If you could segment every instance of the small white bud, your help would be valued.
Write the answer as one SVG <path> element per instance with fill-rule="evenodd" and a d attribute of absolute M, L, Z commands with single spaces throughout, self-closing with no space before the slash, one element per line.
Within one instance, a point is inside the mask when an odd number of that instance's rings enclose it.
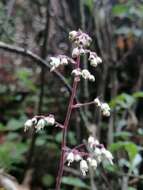
<path fill-rule="evenodd" d="M 74 48 L 72 52 L 72 57 L 74 58 L 78 58 L 76 57 L 80 56 L 80 52 L 79 48 Z"/>
<path fill-rule="evenodd" d="M 67 65 L 68 63 L 68 61 L 66 57 L 62 57 L 64 58 L 61 58 L 61 63 L 59 64 L 63 65 Z"/>
<path fill-rule="evenodd" d="M 95 156 L 100 156 L 102 153 L 100 148 L 96 147 L 94 151 Z"/>
<path fill-rule="evenodd" d="M 77 36 L 78 32 L 76 31 L 73 31 L 69 32 L 69 39 L 73 41 L 73 39 L 74 41 Z"/>
<path fill-rule="evenodd" d="M 96 60 L 98 64 L 102 63 L 102 59 L 101 58 L 97 56 L 96 59 Z"/>
<path fill-rule="evenodd" d="M 44 119 L 40 119 L 35 127 L 37 132 L 45 127 L 45 120 Z"/>
<path fill-rule="evenodd" d="M 77 162 L 81 160 L 82 158 L 79 154 L 75 154 L 74 159 L 76 160 L 74 161 L 78 161 Z"/>
<path fill-rule="evenodd" d="M 96 67 L 97 67 L 98 63 L 96 59 L 96 58 L 92 59 L 91 58 L 90 64 L 91 66 Z"/>
<path fill-rule="evenodd" d="M 91 159 L 92 161 L 91 157 L 88 157 L 87 160 L 90 165 Z"/>
<path fill-rule="evenodd" d="M 88 166 L 86 160 L 81 160 L 80 163 L 80 169 L 84 177 L 85 175 L 86 177 L 86 172 L 88 172 Z"/>
<path fill-rule="evenodd" d="M 75 76 L 80 76 L 82 74 L 80 69 L 74 69 L 71 74 L 73 74 Z"/>
<path fill-rule="evenodd" d="M 36 119 L 35 117 L 31 119 L 34 126 L 35 125 L 37 124 L 37 117 Z"/>
<path fill-rule="evenodd" d="M 96 99 L 95 97 L 94 102 L 97 107 L 100 107 L 101 105 L 101 103 L 99 99 L 97 97 Z"/>
<path fill-rule="evenodd" d="M 53 67 L 49 70 L 51 71 L 55 70 L 58 66 L 59 68 L 60 63 L 60 59 L 57 57 L 50 57 L 50 65 Z"/>
<path fill-rule="evenodd" d="M 93 136 L 89 136 L 88 140 L 88 144 L 94 144 L 95 140 Z"/>
<path fill-rule="evenodd" d="M 97 161 L 95 159 L 91 159 L 90 164 L 91 167 L 95 170 L 97 167 Z"/>
<path fill-rule="evenodd" d="M 101 151 L 102 153 L 105 158 L 106 159 L 111 163 L 109 164 L 113 164 L 113 160 L 112 162 L 113 158 L 113 156 L 110 151 L 109 151 L 104 148 L 102 148 Z"/>
<path fill-rule="evenodd" d="M 110 108 L 108 104 L 106 103 L 102 103 L 101 105 L 101 109 L 102 111 L 106 110 L 110 111 Z"/>
<path fill-rule="evenodd" d="M 90 73 L 87 69 L 83 69 L 82 72 L 82 77 L 85 79 L 89 79 L 89 78 L 91 74 Z"/>
<path fill-rule="evenodd" d="M 92 75 L 90 75 L 89 78 L 90 81 L 94 82 L 95 81 L 95 77 Z"/>
<path fill-rule="evenodd" d="M 24 131 L 26 131 L 33 126 L 33 123 L 31 119 L 30 119 L 26 121 L 24 125 Z"/>
<path fill-rule="evenodd" d="M 102 112 L 103 116 L 109 117 L 110 116 L 110 112 L 106 110 L 105 110 Z"/>
<path fill-rule="evenodd" d="M 47 125 L 49 125 L 53 126 L 55 123 L 55 119 L 53 115 L 48 115 L 50 116 L 45 117 L 45 122 L 46 120 Z"/>
<path fill-rule="evenodd" d="M 67 156 L 66 160 L 68 161 L 68 166 L 70 166 L 70 165 L 74 160 L 74 156 L 73 152 L 70 152 Z"/>

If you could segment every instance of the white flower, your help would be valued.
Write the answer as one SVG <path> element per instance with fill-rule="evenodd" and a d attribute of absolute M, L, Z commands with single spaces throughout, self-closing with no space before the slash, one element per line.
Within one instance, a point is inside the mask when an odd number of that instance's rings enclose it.
<path fill-rule="evenodd" d="M 51 126 L 55 124 L 55 119 L 53 115 L 48 115 L 50 116 L 45 117 L 45 122 L 46 120 L 47 125 L 51 125 Z"/>
<path fill-rule="evenodd" d="M 69 32 L 69 39 L 73 41 L 73 39 L 74 41 L 77 36 L 78 32 L 76 31 L 73 31 Z"/>
<path fill-rule="evenodd" d="M 33 123 L 31 119 L 30 119 L 26 121 L 24 125 L 24 131 L 26 131 L 33 126 Z"/>
<path fill-rule="evenodd" d="M 90 163 L 89 163 L 91 167 L 95 170 L 97 167 L 97 161 L 95 159 L 91 159 Z"/>
<path fill-rule="evenodd" d="M 45 127 L 45 120 L 44 119 L 40 119 L 35 127 L 36 128 L 36 132 L 37 132 Z"/>
<path fill-rule="evenodd" d="M 98 140 L 96 138 L 95 143 L 95 145 L 99 145 L 100 144 Z"/>
<path fill-rule="evenodd" d="M 63 65 L 67 65 L 68 63 L 68 59 L 66 57 L 62 57 L 61 60 L 60 64 Z"/>
<path fill-rule="evenodd" d="M 101 110 L 106 110 L 110 111 L 110 108 L 108 104 L 106 103 L 102 103 L 101 106 Z"/>
<path fill-rule="evenodd" d="M 95 77 L 92 75 L 90 75 L 89 78 L 89 80 L 94 82 L 95 81 Z"/>
<path fill-rule="evenodd" d="M 110 112 L 108 110 L 104 110 L 102 113 L 103 115 L 109 117 L 110 116 Z"/>
<path fill-rule="evenodd" d="M 96 99 L 95 97 L 94 102 L 97 107 L 100 107 L 101 105 L 101 103 L 99 99 L 97 97 Z"/>
<path fill-rule="evenodd" d="M 89 163 L 90 163 L 92 159 L 90 158 L 92 157 L 88 157 L 87 160 Z"/>
<path fill-rule="evenodd" d="M 102 103 L 101 105 L 101 109 L 104 116 L 110 116 L 110 108 L 108 104 L 106 103 Z"/>
<path fill-rule="evenodd" d="M 96 59 L 96 60 L 98 64 L 102 63 L 102 59 L 101 58 L 97 56 Z"/>
<path fill-rule="evenodd" d="M 75 154 L 74 156 L 74 160 L 78 162 L 79 161 L 83 158 L 78 154 Z"/>
<path fill-rule="evenodd" d="M 88 59 L 89 61 L 94 60 L 97 56 L 95 52 L 91 52 L 90 50 L 89 58 Z"/>
<path fill-rule="evenodd" d="M 80 169 L 84 177 L 85 175 L 86 177 L 86 172 L 88 172 L 88 165 L 86 161 L 87 160 L 81 160 L 80 163 Z"/>
<path fill-rule="evenodd" d="M 74 156 L 73 152 L 70 152 L 67 156 L 66 160 L 68 161 L 68 165 L 69 167 L 71 163 L 74 162 Z"/>
<path fill-rule="evenodd" d="M 72 57 L 74 58 L 78 58 L 76 57 L 80 56 L 80 51 L 78 47 L 74 48 L 72 52 Z"/>
<path fill-rule="evenodd" d="M 95 140 L 93 136 L 89 136 L 88 140 L 88 144 L 94 144 Z"/>
<path fill-rule="evenodd" d="M 80 69 L 78 68 L 79 69 L 74 69 L 71 74 L 73 74 L 75 76 L 80 76 L 82 74 Z"/>
<path fill-rule="evenodd" d="M 60 59 L 57 57 L 50 57 L 50 64 L 52 67 L 50 71 L 52 71 L 56 69 L 60 64 Z"/>
<path fill-rule="evenodd" d="M 110 151 L 109 151 L 104 148 L 102 148 L 101 151 L 105 159 L 106 159 L 111 163 L 109 164 L 113 164 L 113 160 L 112 162 L 113 159 L 113 156 Z"/>
<path fill-rule="evenodd" d="M 35 117 L 31 119 L 34 126 L 35 125 L 37 124 L 37 117 L 36 119 Z"/>
<path fill-rule="evenodd" d="M 97 67 L 98 63 L 96 58 L 95 58 L 90 61 L 90 65 L 94 67 Z"/>
<path fill-rule="evenodd" d="M 97 147 L 96 147 L 94 151 L 95 156 L 100 156 L 102 153 L 101 149 Z"/>
<path fill-rule="evenodd" d="M 82 72 L 82 77 L 85 79 L 89 79 L 89 78 L 91 74 L 90 73 L 87 69 L 83 69 Z"/>

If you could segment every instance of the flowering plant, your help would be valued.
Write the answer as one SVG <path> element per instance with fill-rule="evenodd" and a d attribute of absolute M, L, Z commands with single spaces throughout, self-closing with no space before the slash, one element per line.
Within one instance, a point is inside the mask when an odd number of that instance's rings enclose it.
<path fill-rule="evenodd" d="M 78 87 L 78 84 L 81 80 L 81 78 L 94 82 L 96 78 L 86 69 L 82 69 L 82 66 L 80 62 L 80 56 L 87 54 L 90 65 L 95 68 L 102 63 L 102 59 L 94 52 L 89 50 L 88 48 L 92 40 L 88 35 L 80 30 L 76 31 L 71 31 L 69 34 L 69 38 L 73 44 L 72 58 L 64 55 L 60 55 L 53 57 L 49 57 L 49 62 L 51 66 L 51 72 L 53 71 L 62 65 L 66 65 L 71 64 L 73 65 L 73 69 L 71 73 L 73 77 L 73 85 L 66 116 L 65 118 L 64 125 L 57 122 L 54 115 L 42 116 L 36 116 L 30 119 L 25 122 L 25 131 L 32 127 L 33 127 L 37 132 L 42 129 L 46 126 L 53 126 L 60 127 L 63 135 L 62 140 L 61 151 L 61 155 L 58 173 L 56 186 L 56 190 L 60 190 L 61 180 L 63 174 L 64 166 L 66 162 L 69 167 L 74 161 L 79 163 L 80 170 L 82 175 L 85 176 L 89 169 L 89 167 L 95 169 L 98 167 L 96 166 L 105 160 L 112 164 L 113 157 L 111 153 L 105 148 L 103 144 L 100 144 L 98 140 L 92 136 L 89 136 L 88 141 L 83 144 L 77 146 L 71 149 L 72 148 L 67 147 L 67 137 L 69 126 L 70 118 L 72 113 L 74 109 L 91 104 L 95 104 L 100 110 L 104 116 L 110 116 L 110 108 L 107 103 L 101 102 L 99 98 L 95 98 L 92 102 L 84 103 L 80 103 L 75 101 L 75 99 Z"/>

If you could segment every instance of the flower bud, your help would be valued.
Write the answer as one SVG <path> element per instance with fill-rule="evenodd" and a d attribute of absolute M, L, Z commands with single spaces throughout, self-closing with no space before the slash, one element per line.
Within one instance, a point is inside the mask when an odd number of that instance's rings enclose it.
<path fill-rule="evenodd" d="M 55 124 L 55 119 L 53 115 L 48 115 L 50 116 L 45 117 L 46 124 L 52 126 Z"/>
<path fill-rule="evenodd" d="M 70 152 L 67 156 L 66 160 L 68 161 L 68 166 L 70 166 L 70 165 L 74 160 L 74 156 L 73 152 Z"/>
<path fill-rule="evenodd" d="M 33 123 L 31 119 L 30 119 L 26 121 L 24 125 L 24 131 L 26 131 L 33 126 Z"/>
<path fill-rule="evenodd" d="M 78 58 L 76 57 L 80 56 L 80 52 L 79 48 L 74 48 L 72 52 L 72 57 L 74 58 Z"/>
<path fill-rule="evenodd" d="M 69 39 L 72 41 L 74 41 L 77 36 L 78 32 L 76 31 L 73 31 L 69 32 Z"/>
<path fill-rule="evenodd" d="M 44 119 L 40 119 L 35 127 L 36 128 L 36 132 L 37 132 L 45 127 L 45 120 Z"/>
<path fill-rule="evenodd" d="M 88 172 L 88 166 L 86 160 L 81 160 L 80 163 L 80 169 L 84 177 L 85 175 L 86 177 L 86 172 Z"/>
<path fill-rule="evenodd" d="M 97 107 L 100 107 L 101 105 L 101 103 L 99 99 L 97 97 L 96 99 L 95 97 L 94 102 Z"/>
<path fill-rule="evenodd" d="M 74 161 L 78 161 L 77 162 L 81 160 L 82 158 L 79 154 L 75 154 L 74 159 L 76 160 Z"/>
<path fill-rule="evenodd" d="M 91 167 L 95 170 L 97 167 L 97 161 L 95 159 L 91 159 L 90 164 Z"/>
<path fill-rule="evenodd" d="M 68 63 L 68 61 L 66 57 L 62 57 L 64 58 L 61 58 L 61 63 L 59 64 L 63 65 L 67 65 Z"/>

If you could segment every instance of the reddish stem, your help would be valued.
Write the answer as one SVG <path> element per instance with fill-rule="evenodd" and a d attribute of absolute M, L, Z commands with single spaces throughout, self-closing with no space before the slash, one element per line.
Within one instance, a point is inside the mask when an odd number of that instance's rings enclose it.
<path fill-rule="evenodd" d="M 62 177 L 64 168 L 64 163 L 65 153 L 66 141 L 68 130 L 69 121 L 71 116 L 72 111 L 72 107 L 74 103 L 74 99 L 77 91 L 77 86 L 79 81 L 75 76 L 73 83 L 72 92 L 71 94 L 69 103 L 67 112 L 64 124 L 63 133 L 62 141 L 61 150 L 61 155 L 59 167 L 58 174 L 56 181 L 56 190 L 60 190 L 61 182 Z M 79 68 L 80 62 L 80 57 L 78 57 L 76 61 L 76 66 L 75 64 L 76 69 Z"/>
<path fill-rule="evenodd" d="M 86 106 L 91 105 L 96 103 L 93 101 L 85 103 L 78 103 L 72 106 L 72 108 L 79 108 L 83 106 Z"/>

